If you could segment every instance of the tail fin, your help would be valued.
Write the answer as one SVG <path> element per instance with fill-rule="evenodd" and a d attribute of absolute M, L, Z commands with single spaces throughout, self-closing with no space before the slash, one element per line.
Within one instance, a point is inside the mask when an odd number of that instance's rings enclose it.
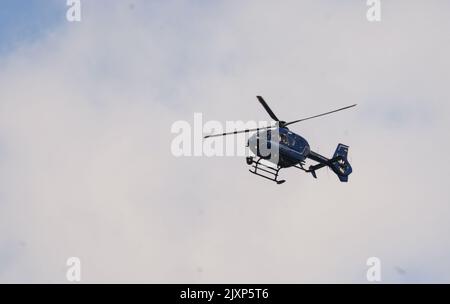
<path fill-rule="evenodd" d="M 337 175 L 341 182 L 346 182 L 348 181 L 348 177 L 352 172 L 352 168 L 350 164 L 347 159 L 347 156 L 349 147 L 343 144 L 339 144 L 329 164 L 330 167 L 333 171 Z"/>

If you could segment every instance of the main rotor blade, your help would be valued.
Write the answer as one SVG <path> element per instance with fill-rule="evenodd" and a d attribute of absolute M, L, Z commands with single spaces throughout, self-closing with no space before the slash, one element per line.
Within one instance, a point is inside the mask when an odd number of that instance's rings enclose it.
<path fill-rule="evenodd" d="M 205 139 L 213 137 L 216 137 L 230 135 L 242 133 L 246 133 L 256 131 L 262 130 L 266 130 L 276 128 L 276 126 L 269 126 L 271 127 L 266 127 L 251 129 L 241 130 L 239 131 L 229 132 L 218 134 L 208 135 L 203 138 Z"/>
<path fill-rule="evenodd" d="M 274 113 L 270 108 L 263 98 L 261 96 L 257 96 L 257 98 L 262 105 L 268 113 L 273 120 L 278 121 L 279 121 L 279 120 Z"/>
<path fill-rule="evenodd" d="M 340 111 L 351 108 L 356 106 L 358 104 L 354 104 L 352 105 L 335 110 L 328 112 L 313 116 L 305 118 L 298 120 L 292 121 L 285 124 L 283 125 L 286 126 L 296 123 L 308 120 L 319 117 L 334 113 Z"/>

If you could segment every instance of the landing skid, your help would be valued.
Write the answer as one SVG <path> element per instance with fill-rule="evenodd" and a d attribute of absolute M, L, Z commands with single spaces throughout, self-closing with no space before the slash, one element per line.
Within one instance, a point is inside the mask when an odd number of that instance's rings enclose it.
<path fill-rule="evenodd" d="M 253 169 L 248 171 L 251 172 L 251 173 L 272 181 L 276 182 L 278 184 L 282 184 L 286 181 L 284 180 L 278 180 L 278 174 L 281 169 L 281 167 L 279 167 L 275 168 L 261 163 L 262 158 L 260 158 L 256 161 L 251 157 L 247 157 L 247 164 L 251 165 Z M 261 173 L 264 172 L 264 174 Z"/>

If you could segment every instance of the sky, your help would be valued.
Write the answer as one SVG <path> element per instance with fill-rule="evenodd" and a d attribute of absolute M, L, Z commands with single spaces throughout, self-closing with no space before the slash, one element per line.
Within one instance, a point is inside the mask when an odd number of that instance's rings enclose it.
<path fill-rule="evenodd" d="M 0 39 L 1 43 L 0 50 L 0 54 L 4 55 L 30 43 L 32 43 L 51 32 L 53 28 L 65 21 L 65 10 L 64 1 L 54 0 L 46 0 L 45 2 L 37 0 L 30 0 L 26 1 L 22 0 L 17 1 L 11 0 L 2 0 L 2 8 L 0 12 Z"/>
<path fill-rule="evenodd" d="M 450 153 L 449 131 L 450 28 L 449 1 L 382 1 L 382 22 L 367 22 L 365 1 L 255 1 L 168 1 L 112 0 L 82 1 L 82 23 L 67 23 L 65 1 L 3 0 L 0 15 L 0 283 L 66 283 L 67 258 L 80 257 L 84 283 L 366 283 L 367 258 L 378 257 L 381 262 L 383 283 L 450 283 L 450 223 L 449 162 L 444 157 Z M 249 174 L 243 157 L 176 157 L 171 154 L 172 124 L 180 119 L 193 123 L 194 113 L 202 113 L 205 120 L 267 120 L 267 115 L 254 96 L 262 94 L 277 115 L 288 121 L 356 103 L 355 109 L 293 126 L 291 130 L 306 138 L 314 151 L 330 157 L 339 143 L 348 144 L 353 172 L 347 184 L 340 183 L 332 171 L 319 171 L 317 180 L 292 168 L 281 172 L 286 181 L 281 187 Z"/>

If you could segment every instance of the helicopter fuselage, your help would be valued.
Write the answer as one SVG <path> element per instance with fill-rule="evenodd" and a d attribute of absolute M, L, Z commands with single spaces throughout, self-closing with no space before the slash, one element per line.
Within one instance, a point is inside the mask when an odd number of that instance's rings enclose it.
<path fill-rule="evenodd" d="M 271 162 L 282 168 L 285 168 L 297 165 L 305 160 L 311 152 L 308 142 L 302 137 L 286 128 L 278 128 L 275 130 L 270 130 L 255 134 L 248 139 L 248 147 L 255 155 Z M 263 148 L 261 147 L 267 147 L 267 151 Z M 269 154 L 266 152 L 268 151 L 272 152 Z"/>

